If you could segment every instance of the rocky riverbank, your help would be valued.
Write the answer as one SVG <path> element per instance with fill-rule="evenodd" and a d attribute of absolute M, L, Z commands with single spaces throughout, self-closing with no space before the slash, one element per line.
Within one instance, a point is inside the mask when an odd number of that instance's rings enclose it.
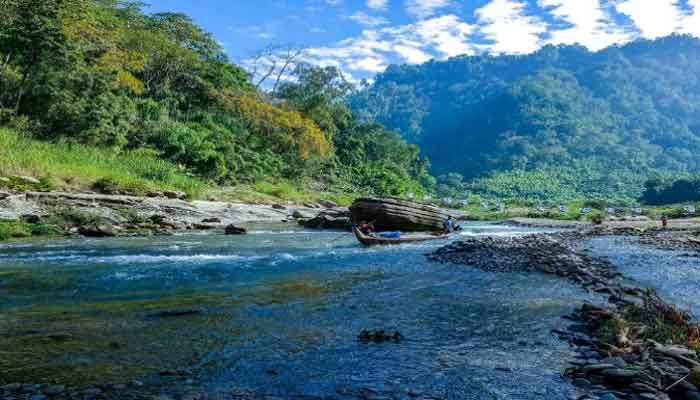
<path fill-rule="evenodd" d="M 446 246 L 429 255 L 429 259 L 439 262 L 461 264 L 495 272 L 520 271 L 553 274 L 570 280 L 588 290 L 605 295 L 607 299 L 603 305 L 585 304 L 568 318 L 574 322 L 568 328 L 553 332 L 577 348 L 580 357 L 565 374 L 572 382 L 589 393 L 583 398 L 650 400 L 700 400 L 700 327 L 691 323 L 691 316 L 668 304 L 650 290 L 633 286 L 607 261 L 591 257 L 580 248 L 580 238 L 596 234 L 592 231 L 549 235 L 535 235 L 519 238 L 472 238 Z"/>
<path fill-rule="evenodd" d="M 45 192 L 0 192 L 0 220 L 21 221 L 34 225 L 50 225 L 55 233 L 93 237 L 159 235 L 188 230 L 219 230 L 239 234 L 245 231 L 239 226 L 254 223 L 299 223 L 310 228 L 341 228 L 349 223 L 348 210 L 333 203 L 298 205 L 291 204 L 257 205 L 209 201 L 186 201 L 179 193 L 158 193 L 151 197 L 143 197 L 81 193 Z"/>

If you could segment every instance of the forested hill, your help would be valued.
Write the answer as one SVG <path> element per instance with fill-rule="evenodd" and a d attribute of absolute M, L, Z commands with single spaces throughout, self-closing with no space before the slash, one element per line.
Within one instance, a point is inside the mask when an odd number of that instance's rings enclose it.
<path fill-rule="evenodd" d="M 431 182 L 426 163 L 416 147 L 378 125 L 359 122 L 350 112 L 344 101 L 351 89 L 336 68 L 318 68 L 301 64 L 284 72 L 297 78 L 280 86 L 274 93 L 262 93 L 251 83 L 248 72 L 230 62 L 219 44 L 185 15 L 174 13 L 146 14 L 139 0 L 4 0 L 0 2 L 0 126 L 6 141 L 17 142 L 12 134 L 61 144 L 61 152 L 74 146 L 98 147 L 95 154 L 136 155 L 175 165 L 180 172 L 215 185 L 278 180 L 288 180 L 300 185 L 307 181 L 325 190 L 401 195 L 408 191 L 419 191 Z M 160 171 L 144 170 L 125 177 L 105 176 L 99 188 L 132 185 L 119 191 L 134 191 L 133 182 L 171 181 L 172 167 Z M 0 174 L 24 172 L 28 168 L 0 158 Z M 76 171 L 89 170 L 92 166 L 86 165 Z"/>
<path fill-rule="evenodd" d="M 566 180 L 571 188 L 589 193 L 622 192 L 635 196 L 640 195 L 643 180 L 652 172 L 700 172 L 700 40 L 684 36 L 672 36 L 654 41 L 639 41 L 593 53 L 579 46 L 546 47 L 534 54 L 525 56 L 467 56 L 415 66 L 392 66 L 371 85 L 354 98 L 353 107 L 364 118 L 374 120 L 400 132 L 409 140 L 418 144 L 430 159 L 436 174 L 458 172 L 469 178 L 510 175 L 504 182 L 522 181 L 522 171 L 538 171 L 529 177 Z"/>

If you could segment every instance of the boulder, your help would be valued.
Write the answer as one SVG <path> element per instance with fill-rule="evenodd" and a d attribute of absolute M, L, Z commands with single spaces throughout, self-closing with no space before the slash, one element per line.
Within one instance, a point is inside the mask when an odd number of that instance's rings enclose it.
<path fill-rule="evenodd" d="M 322 214 L 314 218 L 306 220 L 300 220 L 299 223 L 306 228 L 313 229 L 345 229 L 349 227 L 351 221 L 349 217 L 336 217 L 325 214 Z"/>
<path fill-rule="evenodd" d="M 323 200 L 319 201 L 319 204 L 324 207 L 330 209 L 338 207 L 338 204 L 330 200 Z"/>
<path fill-rule="evenodd" d="M 21 216 L 21 220 L 29 224 L 36 224 L 40 223 L 41 218 L 37 215 L 33 214 L 26 214 Z"/>
<path fill-rule="evenodd" d="M 279 204 L 273 204 L 271 207 L 276 210 L 286 210 L 287 208 L 286 206 Z"/>
<path fill-rule="evenodd" d="M 297 209 L 293 212 L 292 216 L 297 219 L 310 219 L 315 217 L 316 216 L 312 213 L 307 211 Z"/>
<path fill-rule="evenodd" d="M 179 191 L 164 191 L 163 194 L 166 197 L 170 199 L 184 199 L 187 197 L 186 193 Z"/>
<path fill-rule="evenodd" d="M 244 228 L 238 227 L 234 225 L 228 225 L 225 229 L 225 234 L 228 235 L 243 235 L 247 234 L 247 230 Z"/>
<path fill-rule="evenodd" d="M 84 236 L 89 237 L 113 237 L 117 235 L 117 229 L 113 225 L 106 223 L 94 223 L 78 227 L 78 233 Z"/>
<path fill-rule="evenodd" d="M 383 199 L 373 198 L 362 198 L 355 201 L 350 208 L 352 223 L 358 223 L 362 221 L 373 221 L 376 229 L 382 231 L 396 230 L 403 231 L 441 231 L 443 228 L 443 222 L 448 216 L 446 212 L 436 207 L 409 201 L 392 198 Z"/>
<path fill-rule="evenodd" d="M 0 191 L 0 200 L 4 200 L 10 197 L 11 195 L 11 193 L 2 191 Z"/>

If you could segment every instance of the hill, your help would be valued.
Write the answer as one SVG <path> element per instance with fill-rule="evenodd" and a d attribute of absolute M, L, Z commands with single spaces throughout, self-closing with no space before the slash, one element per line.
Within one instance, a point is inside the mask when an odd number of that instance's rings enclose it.
<path fill-rule="evenodd" d="M 352 99 L 352 108 L 364 119 L 378 122 L 401 133 L 406 139 L 418 145 L 431 161 L 434 174 L 458 173 L 467 178 L 467 190 L 490 196 L 522 196 L 543 199 L 586 197 L 606 197 L 639 198 L 648 177 L 700 172 L 700 49 L 700 40 L 685 36 L 671 36 L 653 41 L 639 41 L 593 53 L 580 46 L 548 46 L 533 54 L 524 56 L 466 56 L 414 66 L 392 66 Z"/>
<path fill-rule="evenodd" d="M 0 127 L 7 127 L 2 136 L 15 135 L 48 143 L 54 150 L 32 143 L 45 154 L 65 151 L 73 170 L 81 168 L 77 163 L 91 158 L 72 154 L 73 146 L 87 146 L 89 154 L 101 154 L 116 163 L 139 154 L 154 162 L 161 161 L 180 176 L 194 176 L 193 181 L 214 185 L 254 185 L 262 182 L 291 183 L 302 191 L 309 185 L 318 190 L 399 195 L 408 191 L 420 192 L 432 180 L 417 147 L 379 125 L 359 122 L 344 104 L 348 92 L 337 69 L 301 65 L 285 73 L 297 78 L 270 94 L 257 89 L 244 69 L 230 62 L 220 45 L 186 15 L 175 13 L 146 14 L 140 1 L 125 0 L 10 0 L 0 2 Z M 0 158 L 0 171 L 18 169 L 7 158 Z M 139 175 L 135 173 L 153 186 L 162 183 Z M 134 176 L 129 166 L 124 167 L 125 175 Z M 66 175 L 65 171 L 52 171 L 54 175 Z M 89 170 L 95 166 L 85 165 L 82 169 Z"/>

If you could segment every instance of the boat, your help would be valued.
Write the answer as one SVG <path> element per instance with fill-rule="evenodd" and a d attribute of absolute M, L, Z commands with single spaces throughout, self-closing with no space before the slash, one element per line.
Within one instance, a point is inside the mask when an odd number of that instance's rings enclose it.
<path fill-rule="evenodd" d="M 448 234 L 428 233 L 411 233 L 402 235 L 400 238 L 388 238 L 368 236 L 362 233 L 358 227 L 354 227 L 353 232 L 360 243 L 366 246 L 383 245 L 397 245 L 401 244 L 422 242 L 446 239 L 452 236 Z"/>

